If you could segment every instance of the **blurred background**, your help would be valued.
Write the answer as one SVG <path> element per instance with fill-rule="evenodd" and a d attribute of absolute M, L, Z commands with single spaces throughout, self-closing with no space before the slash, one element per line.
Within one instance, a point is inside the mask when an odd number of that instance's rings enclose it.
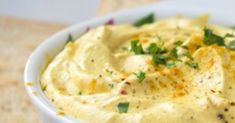
<path fill-rule="evenodd" d="M 229 14 L 233 15 L 235 1 L 233 0 L 194 0 L 0 0 L 0 98 L 0 123 L 41 123 L 37 113 L 31 103 L 24 89 L 23 80 L 23 73 L 25 64 L 30 54 L 36 47 L 40 43 L 45 39 L 54 33 L 66 27 L 75 23 L 81 22 L 100 16 L 125 9 L 128 9 L 155 3 L 164 5 L 164 7 L 174 7 L 178 6 L 179 9 L 184 7 L 201 9 L 199 8 L 204 8 L 204 10 L 216 8 L 226 11 L 225 14 Z"/>
<path fill-rule="evenodd" d="M 0 0 L 0 15 L 11 16 L 15 17 L 46 21 L 51 22 L 55 22 L 59 23 L 70 24 L 86 20 L 94 17 L 98 15 L 102 15 L 105 14 L 125 8 L 129 8 L 139 6 L 150 3 L 156 1 L 154 0 Z"/>

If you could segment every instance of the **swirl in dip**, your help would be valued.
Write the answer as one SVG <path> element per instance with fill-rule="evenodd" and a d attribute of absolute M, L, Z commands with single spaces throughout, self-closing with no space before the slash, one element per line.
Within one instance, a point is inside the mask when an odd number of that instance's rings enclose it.
<path fill-rule="evenodd" d="M 84 122 L 93 123 L 235 123 L 235 38 L 233 34 L 235 31 L 229 28 L 221 27 L 207 24 L 207 19 L 204 17 L 192 20 L 180 17 L 174 17 L 137 27 L 130 24 L 114 25 L 107 25 L 92 29 L 75 41 L 67 43 L 63 51 L 56 56 L 44 71 L 41 77 L 41 83 L 47 96 L 58 109 L 66 114 Z"/>

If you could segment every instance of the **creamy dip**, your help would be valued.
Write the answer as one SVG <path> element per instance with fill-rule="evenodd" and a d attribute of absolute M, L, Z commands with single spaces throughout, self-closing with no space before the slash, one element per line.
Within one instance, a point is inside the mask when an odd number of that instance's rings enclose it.
<path fill-rule="evenodd" d="M 64 50 L 55 57 L 42 74 L 41 81 L 45 93 L 55 106 L 66 115 L 71 116 L 81 121 L 91 123 L 235 123 L 235 53 L 234 49 L 235 43 L 234 30 L 228 28 L 207 24 L 207 18 L 203 17 L 192 20 L 180 17 L 175 17 L 162 20 L 149 24 L 140 27 L 136 27 L 130 24 L 114 25 L 107 25 L 98 27 L 89 31 L 74 42 L 70 42 L 65 46 Z"/>

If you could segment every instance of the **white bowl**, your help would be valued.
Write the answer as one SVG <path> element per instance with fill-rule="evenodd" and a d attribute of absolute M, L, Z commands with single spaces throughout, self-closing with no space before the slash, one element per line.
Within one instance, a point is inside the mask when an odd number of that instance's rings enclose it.
<path fill-rule="evenodd" d="M 152 4 L 153 5 L 121 12 L 115 13 L 102 17 L 98 18 L 82 23 L 77 24 L 57 33 L 46 40 L 33 52 L 29 58 L 25 68 L 24 77 L 25 85 L 29 82 L 33 82 L 33 86 L 25 86 L 28 93 L 39 112 L 41 116 L 44 123 L 79 123 L 79 120 L 76 120 L 68 116 L 63 116 L 57 115 L 57 111 L 50 102 L 45 95 L 41 89 L 40 84 L 38 80 L 40 77 L 40 73 L 45 61 L 45 56 L 47 55 L 54 56 L 60 52 L 63 48 L 66 43 L 67 36 L 71 33 L 73 37 L 77 37 L 81 35 L 86 32 L 87 28 L 88 27 L 92 28 L 105 23 L 110 19 L 114 19 L 115 24 L 126 23 L 131 23 L 140 18 L 152 12 L 154 13 L 157 19 L 178 15 L 182 15 L 188 17 L 195 17 L 207 13 L 212 14 L 211 22 L 224 25 L 235 25 L 235 18 L 224 14 L 226 12 L 221 12 L 221 10 L 212 9 L 210 10 L 196 7 L 192 8 L 186 7 L 183 8 L 171 7 L 175 5 Z M 229 19 L 224 19 L 227 17 Z M 36 92 L 36 97 L 35 95 Z"/>

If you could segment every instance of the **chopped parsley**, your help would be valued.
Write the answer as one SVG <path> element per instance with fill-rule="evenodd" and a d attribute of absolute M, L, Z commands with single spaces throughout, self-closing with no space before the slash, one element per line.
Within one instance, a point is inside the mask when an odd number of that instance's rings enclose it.
<path fill-rule="evenodd" d="M 209 45 L 216 44 L 220 46 L 224 46 L 228 49 L 233 50 L 235 50 L 235 40 L 230 41 L 226 46 L 225 43 L 225 38 L 231 38 L 235 37 L 235 35 L 233 34 L 228 33 L 226 34 L 222 37 L 213 33 L 212 30 L 205 28 L 204 31 L 204 40 L 203 40 L 206 45 Z"/>
<path fill-rule="evenodd" d="M 138 78 L 139 82 L 142 82 L 145 78 L 145 73 L 141 71 L 139 73 L 135 73 L 136 77 Z"/>
<path fill-rule="evenodd" d="M 79 90 L 78 95 L 82 95 L 82 92 L 80 91 Z"/>
<path fill-rule="evenodd" d="M 189 49 L 188 46 L 184 46 L 186 45 L 182 46 L 181 47 L 187 50 Z"/>
<path fill-rule="evenodd" d="M 42 89 L 44 92 L 47 88 L 47 85 L 42 85 Z"/>
<path fill-rule="evenodd" d="M 235 40 L 231 41 L 230 41 L 226 47 L 227 48 L 231 50 L 235 50 Z"/>
<path fill-rule="evenodd" d="M 74 41 L 74 40 L 71 34 L 69 34 L 67 38 L 67 42 L 71 42 Z"/>
<path fill-rule="evenodd" d="M 220 36 L 215 34 L 214 32 L 213 34 L 213 31 L 207 28 L 204 28 L 204 37 L 203 42 L 207 45 L 211 45 L 216 44 L 220 46 L 224 46 L 225 45 L 224 42 L 224 38 Z"/>
<path fill-rule="evenodd" d="M 187 65 L 191 67 L 191 68 L 198 69 L 198 63 L 197 63 L 193 61 L 189 61 L 191 62 L 187 62 Z"/>
<path fill-rule="evenodd" d="M 198 67 L 197 63 L 193 61 L 193 58 L 188 50 L 188 47 L 186 46 L 182 46 L 182 41 L 178 41 L 174 43 L 177 46 L 171 49 L 167 50 L 161 47 L 158 47 L 156 43 L 152 43 L 144 50 L 141 44 L 140 45 L 138 40 L 133 40 L 135 41 L 131 41 L 131 51 L 132 51 L 136 54 L 144 54 L 152 56 L 152 59 L 153 65 L 164 65 L 169 68 L 178 65 L 175 63 L 179 62 L 183 62 L 180 59 L 180 57 L 177 52 L 178 52 L 177 47 L 181 47 L 185 49 L 187 51 L 181 56 L 185 56 L 189 58 L 191 60 L 188 62 L 184 64 L 186 64 L 193 68 L 198 68 Z M 145 77 L 145 73 L 141 72 L 135 75 L 137 76 L 141 83 Z M 232 43 L 231 46 L 233 45 Z"/>
<path fill-rule="evenodd" d="M 197 49 L 201 48 L 201 45 L 195 45 L 196 50 Z"/>
<path fill-rule="evenodd" d="M 151 43 L 147 49 L 150 54 L 154 54 L 157 53 L 157 52 L 159 49 L 156 44 L 157 43 Z"/>
<path fill-rule="evenodd" d="M 172 56 L 174 58 L 178 58 L 177 49 L 176 47 L 171 50 L 170 51 L 170 56 Z"/>
<path fill-rule="evenodd" d="M 165 49 L 158 47 L 156 43 L 151 43 L 148 47 L 147 49 L 148 53 L 153 54 L 164 53 L 167 51 Z"/>
<path fill-rule="evenodd" d="M 166 63 L 166 67 L 170 68 L 176 66 L 176 62 L 174 61 L 170 61 Z"/>
<path fill-rule="evenodd" d="M 114 86 L 114 85 L 110 83 L 107 85 L 111 88 L 115 87 Z"/>
<path fill-rule="evenodd" d="M 113 74 L 113 71 L 108 69 L 105 69 L 106 72 L 110 74 Z"/>
<path fill-rule="evenodd" d="M 127 113 L 128 111 L 129 106 L 129 102 L 120 102 L 119 104 L 118 102 L 117 108 L 119 113 Z"/>
<path fill-rule="evenodd" d="M 142 46 L 139 42 L 138 40 L 133 40 L 135 41 L 131 41 L 131 51 L 132 51 L 136 54 L 144 54 L 144 51 Z"/>
<path fill-rule="evenodd" d="M 167 58 L 165 56 L 157 54 L 153 54 L 155 55 L 152 55 L 152 62 L 153 60 L 154 65 L 158 65 L 161 64 L 165 65 L 166 63 Z"/>
<path fill-rule="evenodd" d="M 151 13 L 147 15 L 142 18 L 141 18 L 135 22 L 134 23 L 133 25 L 137 27 L 139 27 L 145 24 L 154 22 L 154 15 L 155 14 Z"/>
<path fill-rule="evenodd" d="M 235 37 L 235 35 L 230 33 L 227 33 L 224 37 L 224 38 Z"/>
<path fill-rule="evenodd" d="M 180 47 L 186 50 L 186 52 L 181 55 L 183 56 L 185 56 L 189 58 L 190 60 L 187 62 L 184 63 L 186 64 L 192 68 L 197 69 L 199 68 L 198 63 L 196 63 L 191 55 L 191 54 L 188 47 L 183 45 L 183 41 L 179 40 L 173 43 L 175 47 L 168 49 L 167 50 L 162 47 L 160 47 L 155 43 L 150 43 L 148 47 L 145 49 L 142 48 L 144 47 L 140 44 L 139 40 L 134 40 L 132 41 L 131 42 L 131 51 L 133 51 L 136 55 L 141 54 L 143 54 L 150 55 L 152 58 L 153 65 L 164 65 L 167 67 L 172 67 L 177 65 L 175 64 L 179 61 L 181 61 L 181 56 L 180 54 L 178 54 L 177 48 Z M 228 38 L 235 37 L 235 35 L 233 34 L 227 33 L 226 35 L 222 36 L 218 35 L 208 28 L 204 28 L 204 34 L 203 43 L 206 45 L 216 45 L 226 47 L 226 48 L 231 50 L 235 50 L 235 41 L 234 39 L 227 44 L 225 44 L 225 39 Z M 147 16 L 135 23 L 136 26 L 140 26 L 145 23 L 144 19 L 148 19 L 153 20 L 151 21 L 145 21 L 148 23 L 154 21 L 154 17 L 153 14 L 151 14 Z M 138 72 L 140 73 L 136 74 L 137 78 L 141 81 L 140 82 L 144 80 L 145 78 L 145 73 L 143 72 Z M 202 46 L 200 45 L 195 45 L 195 48 L 198 49 Z M 144 23 L 142 23 L 143 20 Z"/>
<path fill-rule="evenodd" d="M 173 45 L 180 46 L 184 43 L 181 41 L 177 41 L 173 43 L 175 44 Z"/>
<path fill-rule="evenodd" d="M 191 60 L 193 60 L 193 58 L 190 53 L 189 51 L 186 52 L 182 55 L 185 56 L 189 58 Z"/>

